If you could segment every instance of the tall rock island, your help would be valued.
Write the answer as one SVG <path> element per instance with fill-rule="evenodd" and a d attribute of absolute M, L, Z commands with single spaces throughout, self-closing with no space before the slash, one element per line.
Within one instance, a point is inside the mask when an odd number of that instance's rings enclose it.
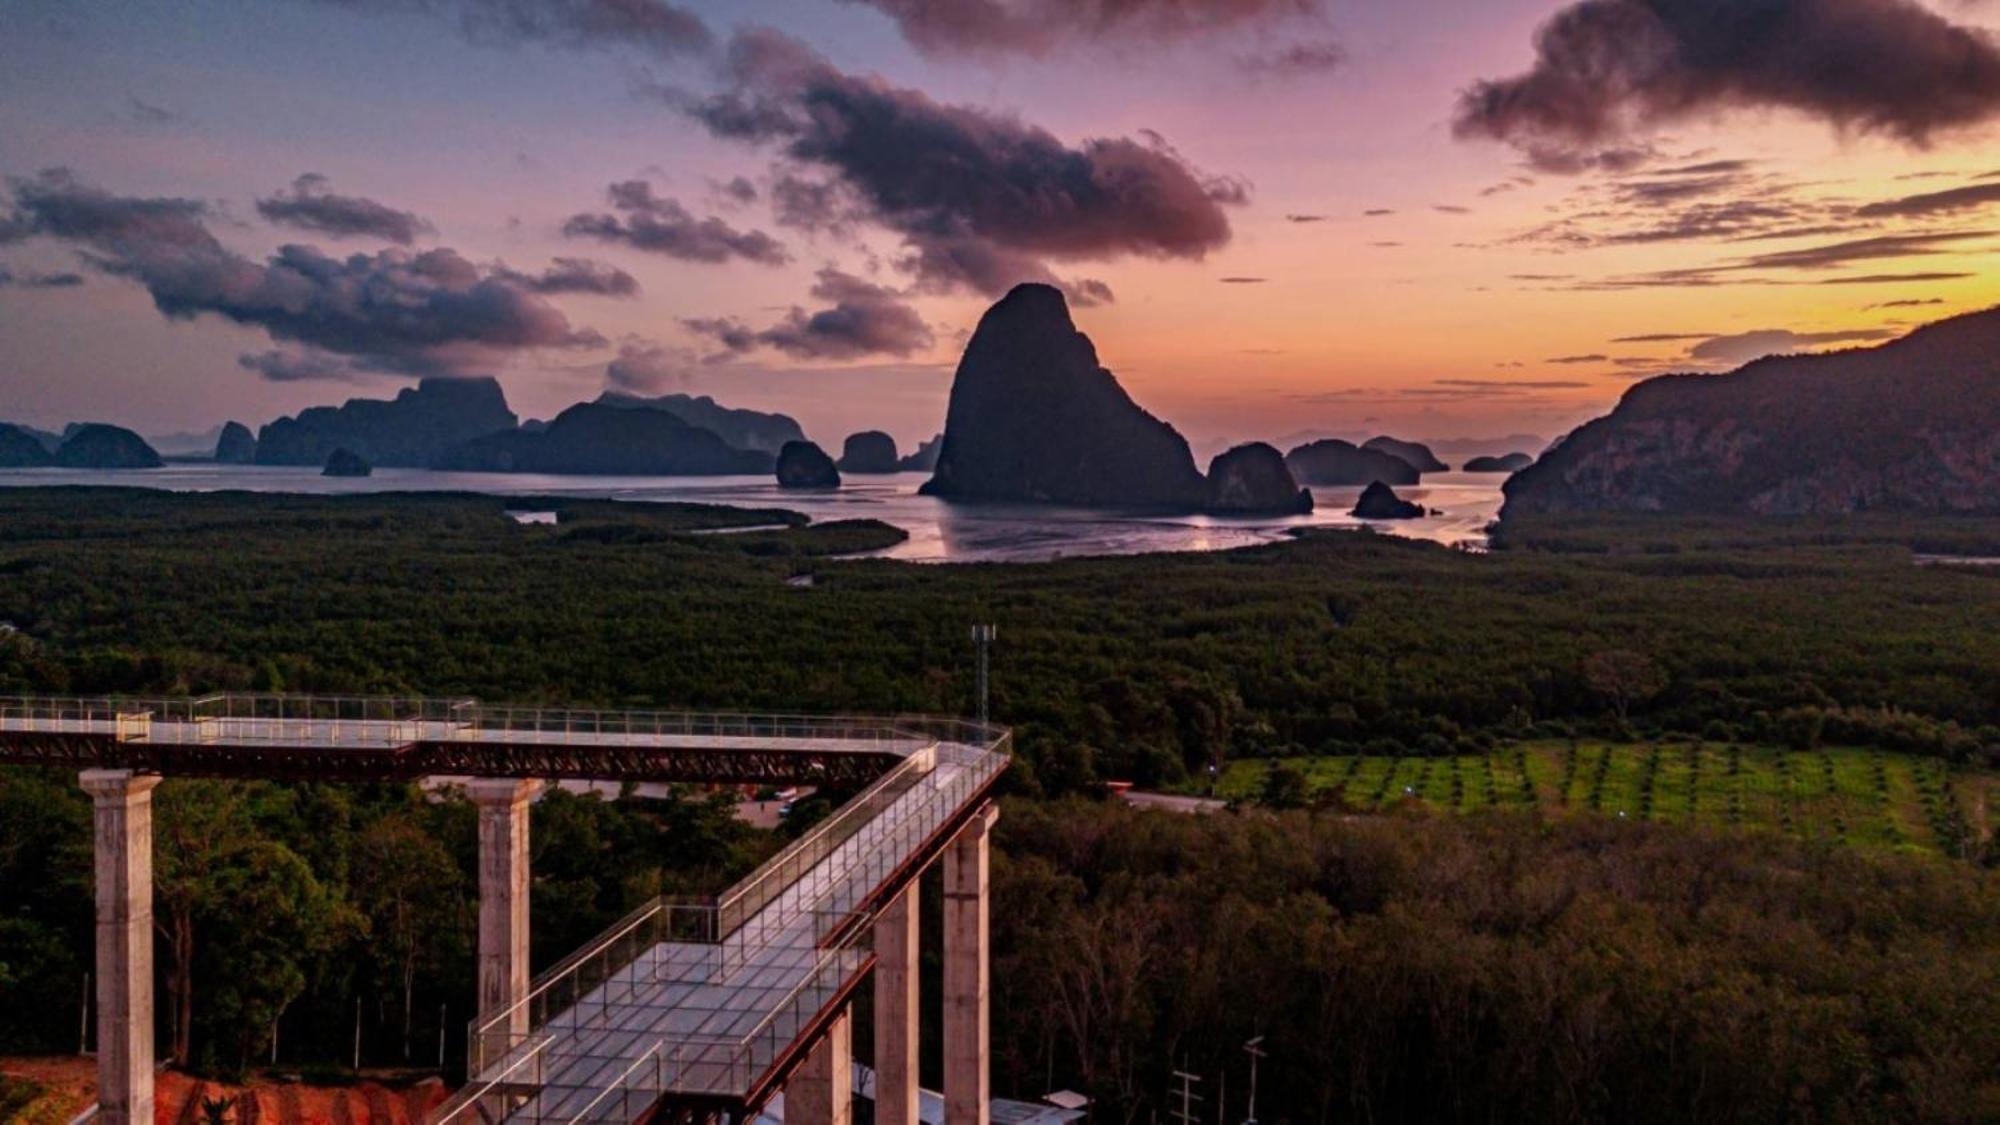
<path fill-rule="evenodd" d="M 340 407 L 314 407 L 263 426 L 256 440 L 254 459 L 260 465 L 322 465 L 336 448 L 344 448 L 377 466 L 430 467 L 441 455 L 476 437 L 516 428 L 517 418 L 507 405 L 499 383 L 491 378 L 431 378 L 423 378 L 415 388 L 404 388 L 391 400 L 350 399 Z"/>
<path fill-rule="evenodd" d="M 1502 518 L 1541 514 L 1632 512 L 1799 515 L 1879 510 L 1905 513 L 2000 512 L 2000 308 L 1940 321 L 1881 346 L 1826 354 L 1768 357 L 1723 375 L 1667 375 L 1633 386 L 1611 414 L 1586 424 L 1506 482 Z"/>
<path fill-rule="evenodd" d="M 932 478 L 921 488 L 924 494 L 950 499 L 1049 503 L 1085 506 L 1197 509 L 1205 505 L 1207 486 L 1184 439 L 1173 427 L 1139 408 L 1101 364 L 1089 339 L 1075 328 L 1061 291 L 1044 284 L 1022 284 L 985 312 L 961 359 L 951 391 L 942 446 Z"/>

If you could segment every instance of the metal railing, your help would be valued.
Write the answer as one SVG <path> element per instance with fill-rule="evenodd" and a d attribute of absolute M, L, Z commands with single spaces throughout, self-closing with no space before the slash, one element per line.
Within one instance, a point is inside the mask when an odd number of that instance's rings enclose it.
<path fill-rule="evenodd" d="M 118 740 L 184 745 L 228 743 L 374 747 L 406 744 L 424 737 L 440 737 L 465 720 L 470 700 L 345 696 L 223 693 L 197 697 L 56 697 L 34 696 L 0 697 L 0 731 L 110 734 Z"/>
<path fill-rule="evenodd" d="M 811 744 L 908 755 L 940 740 L 998 749 L 1007 737 L 1004 729 L 966 721 L 917 716 L 830 716 L 567 708 L 483 703 L 467 698 L 302 695 L 228 692 L 195 697 L 111 696 L 88 697 L 0 696 L 0 732 L 108 735 L 120 741 L 176 745 L 256 745 L 261 746 L 391 748 L 428 740 L 555 742 L 694 739 L 754 745 Z"/>
<path fill-rule="evenodd" d="M 720 934 L 731 937 L 749 920 L 759 915 L 783 889 L 795 883 L 804 872 L 817 864 L 934 768 L 938 750 L 934 744 L 906 758 L 716 899 Z"/>
<path fill-rule="evenodd" d="M 911 743 L 925 740 L 925 734 L 901 727 L 894 719 L 863 716 L 831 716 L 642 710 L 605 710 L 478 703 L 466 711 L 467 729 L 461 737 L 472 739 L 525 735 L 673 738 L 730 738 L 757 741 L 827 741 L 847 743 Z"/>
<path fill-rule="evenodd" d="M 862 909 L 1005 767 L 1000 751 L 947 744 L 902 764 L 709 907 L 658 901 L 636 911 L 537 980 L 521 1004 L 473 1025 L 471 1072 L 514 1065 L 513 1055 L 546 1041 L 554 1043 L 549 1087 L 515 1114 L 522 1121 L 568 1121 L 649 1104 L 665 1092 L 740 1098 L 758 1083 L 803 1029 L 868 963 L 872 930 Z M 756 1021 L 743 1033 L 718 1036 L 706 1029 Z M 663 923 L 675 911 L 702 922 Z"/>
<path fill-rule="evenodd" d="M 719 951 L 715 906 L 662 897 L 644 905 L 616 923 L 592 941 L 535 976 L 523 998 L 493 1014 L 468 1022 L 468 1075 L 478 1075 L 540 1032 L 555 1017 L 572 1009 L 648 951 L 665 942 L 711 945 Z"/>

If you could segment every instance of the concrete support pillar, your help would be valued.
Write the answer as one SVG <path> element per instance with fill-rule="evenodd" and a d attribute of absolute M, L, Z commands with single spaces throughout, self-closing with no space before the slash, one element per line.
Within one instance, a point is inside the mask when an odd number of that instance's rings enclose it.
<path fill-rule="evenodd" d="M 852 1079 L 853 1073 L 851 1012 L 844 1006 L 786 1083 L 784 1125 L 851 1125 L 853 1100 Z"/>
<path fill-rule="evenodd" d="M 125 771 L 92 769 L 81 772 L 79 782 L 94 800 L 95 926 L 98 1022 L 97 1049 L 99 1120 L 109 1125 L 152 1125 L 154 1117 L 154 1017 L 152 837 L 152 791 L 161 779 Z"/>
<path fill-rule="evenodd" d="M 875 1125 L 919 1125 L 919 980 L 918 883 L 914 880 L 880 912 L 874 924 L 874 1015 Z"/>
<path fill-rule="evenodd" d="M 998 818 L 998 809 L 990 803 L 975 814 L 944 853 L 943 1037 L 945 1125 L 989 1125 L 990 1092 L 989 993 L 989 845 L 991 828 Z"/>
<path fill-rule="evenodd" d="M 529 916 L 530 878 L 529 835 L 529 805 L 542 786 L 541 781 L 512 779 L 474 779 L 467 783 L 468 794 L 478 808 L 479 869 L 478 1014 L 483 1018 L 497 1014 L 525 997 L 530 979 Z M 494 1041 L 485 1045 L 487 1059 L 498 1057 L 493 1048 L 503 1049 L 528 1031 L 528 1013 L 523 1006 L 504 1027 L 492 1028 Z"/>

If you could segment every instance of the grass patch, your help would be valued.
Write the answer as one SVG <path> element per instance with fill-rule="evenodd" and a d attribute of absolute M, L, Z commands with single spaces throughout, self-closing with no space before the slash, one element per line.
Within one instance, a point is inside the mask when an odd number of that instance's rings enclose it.
<path fill-rule="evenodd" d="M 1303 773 L 1313 799 L 1366 813 L 1409 802 L 1440 811 L 1469 812 L 1491 807 L 1537 807 L 1552 814 L 1597 815 L 1713 827 L 1771 831 L 1815 842 L 1960 855 L 1991 836 L 1995 777 L 1988 771 L 1949 767 L 1937 760 L 1844 746 L 1803 752 L 1766 746 L 1693 743 L 1617 744 L 1588 741 L 1513 744 L 1484 756 L 1329 756 L 1283 759 Z M 1218 782 L 1218 796 L 1252 803 L 1259 797 L 1270 759 L 1231 762 Z"/>

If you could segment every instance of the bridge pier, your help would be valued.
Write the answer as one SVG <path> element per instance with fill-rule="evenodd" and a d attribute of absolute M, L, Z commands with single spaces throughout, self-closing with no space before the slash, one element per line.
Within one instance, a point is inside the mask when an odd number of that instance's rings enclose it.
<path fill-rule="evenodd" d="M 874 924 L 874 1091 L 874 1125 L 920 1125 L 919 1080 L 919 881 L 914 879 L 880 912 Z"/>
<path fill-rule="evenodd" d="M 989 969 L 989 911 L 990 831 L 998 817 L 998 808 L 990 802 L 976 812 L 944 852 L 943 1038 L 945 1125 L 989 1125 L 990 1108 Z"/>
<path fill-rule="evenodd" d="M 529 827 L 531 802 L 544 785 L 538 780 L 480 778 L 466 782 L 467 793 L 477 807 L 479 852 L 479 908 L 477 957 L 478 1015 L 483 1019 L 508 1009 L 526 996 L 530 978 L 529 913 L 530 879 Z M 529 1031 L 529 1011 L 520 1006 L 504 1028 L 491 1028 L 495 1042 L 483 1044 L 488 1059 L 496 1058 Z"/>
<path fill-rule="evenodd" d="M 152 822 L 152 791 L 161 779 L 124 770 L 92 769 L 80 772 L 79 783 L 93 797 L 95 932 L 98 1018 L 97 1055 L 99 1120 L 109 1125 L 152 1125 L 154 1117 L 154 1052 Z"/>
<path fill-rule="evenodd" d="M 853 1100 L 852 1018 L 850 1009 L 844 1006 L 787 1082 L 785 1088 L 785 1125 L 851 1125 Z"/>

